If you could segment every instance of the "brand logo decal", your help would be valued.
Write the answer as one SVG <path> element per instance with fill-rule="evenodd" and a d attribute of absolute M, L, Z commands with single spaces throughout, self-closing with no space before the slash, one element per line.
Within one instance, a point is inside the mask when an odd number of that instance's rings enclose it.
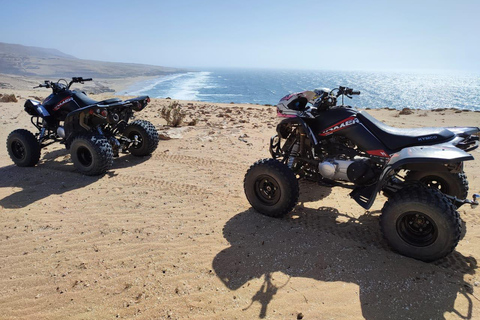
<path fill-rule="evenodd" d="M 438 136 L 434 135 L 435 136 L 420 137 L 419 136 L 418 141 L 423 141 L 434 140 L 438 138 Z"/>
<path fill-rule="evenodd" d="M 53 109 L 53 111 L 57 111 L 58 110 L 64 105 L 68 102 L 73 100 L 73 97 L 69 97 L 59 102 Z"/>
<path fill-rule="evenodd" d="M 390 157 L 384 150 L 378 149 L 380 150 L 371 150 L 367 151 L 368 154 L 373 156 L 377 156 L 381 157 L 390 158 Z"/>
<path fill-rule="evenodd" d="M 331 134 L 335 132 L 358 123 L 360 123 L 358 119 L 357 118 L 352 116 L 337 123 L 326 129 L 321 133 L 320 132 L 320 136 L 326 136 Z"/>

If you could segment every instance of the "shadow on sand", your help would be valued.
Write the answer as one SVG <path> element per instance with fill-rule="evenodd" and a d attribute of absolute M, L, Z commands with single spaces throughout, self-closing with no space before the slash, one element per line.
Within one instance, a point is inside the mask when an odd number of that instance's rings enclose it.
<path fill-rule="evenodd" d="M 268 306 L 279 290 L 288 285 L 291 277 L 300 277 L 327 282 L 346 282 L 358 285 L 363 318 L 370 319 L 443 319 L 446 312 L 451 312 L 464 319 L 470 319 L 472 315 L 473 288 L 464 279 L 464 274 L 474 274 L 478 264 L 474 257 L 466 257 L 456 251 L 445 258 L 434 263 L 426 263 L 398 255 L 388 248 L 380 232 L 378 220 L 380 212 L 371 212 L 356 218 L 345 215 L 334 208 L 322 207 L 315 209 L 307 208 L 300 205 L 287 218 L 275 219 L 263 216 L 251 209 L 237 214 L 224 225 L 223 234 L 231 246 L 217 254 L 213 261 L 213 267 L 217 275 L 229 290 L 237 290 L 254 278 L 264 278 L 263 284 L 251 299 L 251 303 L 261 303 L 260 319 L 266 317 L 268 312 Z M 287 282 L 277 286 L 271 281 L 274 272 L 281 272 L 290 278 Z M 456 310 L 454 305 L 458 295 L 466 299 L 468 307 Z M 329 292 L 320 291 L 318 295 L 319 300 Z"/>
<path fill-rule="evenodd" d="M 0 207 L 7 208 L 21 208 L 54 194 L 60 194 L 85 187 L 101 179 L 104 176 L 84 176 L 75 170 L 69 158 L 67 150 L 58 150 L 45 153 L 41 162 L 36 167 L 18 167 L 14 165 L 5 166 L 0 168 L 0 188 L 9 188 L 20 189 L 0 200 Z M 113 166 L 105 175 L 110 176 L 115 176 L 115 170 L 137 165 L 147 161 L 151 157 L 137 157 L 127 154 L 114 159 Z M 58 159 L 63 157 L 63 161 Z"/>

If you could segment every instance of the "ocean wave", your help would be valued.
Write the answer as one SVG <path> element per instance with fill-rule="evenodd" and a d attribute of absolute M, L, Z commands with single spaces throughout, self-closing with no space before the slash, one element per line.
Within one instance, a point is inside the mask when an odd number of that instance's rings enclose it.
<path fill-rule="evenodd" d="M 189 72 L 182 77 L 173 80 L 165 91 L 164 96 L 170 97 L 174 99 L 185 100 L 198 100 L 198 95 L 200 94 L 200 90 L 208 86 L 209 78 L 211 72 Z"/>
<path fill-rule="evenodd" d="M 145 81 L 137 84 L 136 86 L 141 86 L 141 88 L 136 90 L 135 85 L 130 88 L 126 90 L 127 94 L 132 95 L 138 95 L 142 94 L 147 93 L 162 83 L 174 80 L 185 75 L 185 74 L 181 73 L 179 74 L 175 74 L 163 76 L 160 78 Z"/>

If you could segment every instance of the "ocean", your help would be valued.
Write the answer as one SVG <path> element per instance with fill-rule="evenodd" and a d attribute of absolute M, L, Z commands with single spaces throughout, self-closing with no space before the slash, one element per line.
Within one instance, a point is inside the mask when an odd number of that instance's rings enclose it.
<path fill-rule="evenodd" d="M 363 108 L 426 109 L 451 108 L 480 111 L 480 74 L 396 72 L 322 71 L 264 70 L 234 69 L 212 69 L 202 71 L 188 72 L 168 75 L 152 80 L 137 83 L 118 94 L 141 95 L 148 95 L 154 98 L 164 98 L 169 97 L 173 99 L 203 101 L 208 102 L 266 104 L 275 105 L 284 96 L 290 93 L 311 90 L 315 88 L 328 88 L 332 89 L 339 86 L 345 86 L 361 91 L 361 96 L 356 96 L 351 100 L 346 99 L 345 104 Z"/>

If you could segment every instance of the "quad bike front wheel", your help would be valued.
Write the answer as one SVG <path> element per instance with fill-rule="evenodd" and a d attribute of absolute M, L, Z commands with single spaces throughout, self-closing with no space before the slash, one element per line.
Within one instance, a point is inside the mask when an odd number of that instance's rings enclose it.
<path fill-rule="evenodd" d="M 443 193 L 452 196 L 456 197 L 459 199 L 466 199 L 468 194 L 469 187 L 467 178 L 464 173 L 453 173 L 446 171 L 411 171 L 406 175 L 405 180 L 410 181 L 418 181 L 424 184 L 433 189 L 437 189 Z"/>
<path fill-rule="evenodd" d="M 293 172 L 284 164 L 274 159 L 264 159 L 258 161 L 250 167 L 245 176 L 244 183 L 244 191 L 249 202 L 255 210 L 265 215 L 278 218 L 282 217 L 291 211 L 298 201 L 299 191 L 298 182 Z"/>
<path fill-rule="evenodd" d="M 113 151 L 111 145 L 105 137 L 96 135 L 82 135 L 74 138 L 70 146 L 71 158 L 76 169 L 83 174 L 91 176 L 104 174 L 113 164 Z"/>
<path fill-rule="evenodd" d="M 7 148 L 9 155 L 12 160 L 17 166 L 24 167 L 30 167 L 35 166 L 38 162 L 40 158 L 41 148 L 37 140 L 33 134 L 29 131 L 24 129 L 17 129 L 10 133 L 7 139 Z"/>
<path fill-rule="evenodd" d="M 132 143 L 129 148 L 130 153 L 135 156 L 145 156 L 149 155 L 155 151 L 158 145 L 159 140 L 159 136 L 157 131 L 155 127 L 149 121 L 143 120 L 136 120 L 128 125 L 125 129 L 123 134 L 132 141 Z"/>
<path fill-rule="evenodd" d="M 440 191 L 420 185 L 409 185 L 395 193 L 384 205 L 380 219 L 381 230 L 389 245 L 396 251 L 403 255 L 428 262 L 442 258 L 454 250 L 460 238 L 462 226 L 459 215 L 454 206 Z"/>

